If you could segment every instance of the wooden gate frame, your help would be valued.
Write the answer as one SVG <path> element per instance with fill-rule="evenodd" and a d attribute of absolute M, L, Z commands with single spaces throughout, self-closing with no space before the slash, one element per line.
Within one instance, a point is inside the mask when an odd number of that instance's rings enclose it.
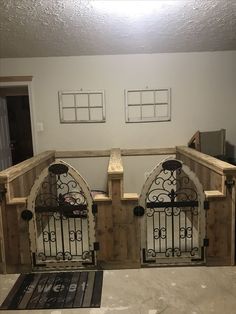
<path fill-rule="evenodd" d="M 74 167 L 62 160 L 55 160 L 55 161 L 43 169 L 31 189 L 29 196 L 27 200 L 27 209 L 32 212 L 33 218 L 29 222 L 29 233 L 30 245 L 31 257 L 37 250 L 37 238 L 36 240 L 37 234 L 36 218 L 35 209 L 35 200 L 39 191 L 41 186 L 48 174 L 48 168 L 52 165 L 56 164 L 60 164 L 64 165 L 68 167 L 68 172 L 74 179 L 78 184 L 83 192 L 84 192 L 85 198 L 87 202 L 88 214 L 88 225 L 89 247 L 92 252 L 95 248 L 93 247 L 95 240 L 95 219 L 92 212 L 93 199 L 90 190 L 89 186 L 85 180 Z M 32 257 L 32 265 L 34 268 L 34 261 Z M 96 257 L 95 259 L 95 265 L 96 263 Z M 68 265 L 68 260 L 67 263 Z"/>
<path fill-rule="evenodd" d="M 147 230 L 146 207 L 146 197 L 154 181 L 157 176 L 161 172 L 163 163 L 168 160 L 173 160 L 172 156 L 163 160 L 159 163 L 157 165 L 151 172 L 147 178 L 143 186 L 139 199 L 139 206 L 143 207 L 145 210 L 144 214 L 141 218 L 141 264 L 147 265 L 147 262 L 145 262 L 143 257 L 142 250 L 147 247 L 147 236 L 146 238 Z M 206 213 L 204 207 L 205 196 L 202 185 L 199 180 L 196 174 L 186 165 L 180 160 L 173 158 L 177 161 L 182 164 L 182 171 L 187 175 L 190 180 L 195 186 L 197 191 L 198 197 L 199 206 L 198 207 L 200 210 L 198 219 L 200 219 L 199 226 L 200 228 L 198 236 L 199 240 L 199 247 L 203 246 L 203 242 L 206 235 Z M 205 260 L 205 253 L 204 255 L 204 262 Z M 154 263 L 157 264 L 159 263 Z"/>

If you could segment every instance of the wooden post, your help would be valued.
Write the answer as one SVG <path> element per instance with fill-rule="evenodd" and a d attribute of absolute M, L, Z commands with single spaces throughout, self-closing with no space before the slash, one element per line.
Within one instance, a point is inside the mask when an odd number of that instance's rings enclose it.
<path fill-rule="evenodd" d="M 120 149 L 112 149 L 108 169 L 108 197 L 106 202 L 98 201 L 97 239 L 100 243 L 100 250 L 98 254 L 98 261 L 107 268 L 125 268 L 140 267 L 140 231 L 138 218 L 133 216 L 133 208 L 137 205 L 138 199 L 138 195 L 136 194 L 128 195 L 123 193 L 123 167 Z"/>

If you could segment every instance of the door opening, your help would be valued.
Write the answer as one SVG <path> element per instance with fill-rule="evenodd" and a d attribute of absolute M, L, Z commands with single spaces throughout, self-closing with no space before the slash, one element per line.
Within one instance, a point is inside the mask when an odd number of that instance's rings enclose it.
<path fill-rule="evenodd" d="M 10 138 L 10 143 L 12 158 L 12 164 L 14 165 L 29 158 L 33 156 L 32 134 L 31 125 L 29 103 L 29 98 L 27 94 L 22 96 L 7 96 L 6 99 L 7 105 L 9 126 Z"/>
<path fill-rule="evenodd" d="M 2 163 L 0 171 L 5 169 L 10 166 L 17 164 L 33 156 L 33 146 L 32 137 L 31 120 L 29 100 L 28 90 L 28 86 L 10 86 L 6 87 L 0 87 L 0 94 L 1 102 L 5 104 L 5 109 L 6 113 L 5 116 L 6 123 L 2 123 L 1 127 L 2 131 L 1 139 L 2 145 L 4 142 L 5 150 L 11 156 L 7 159 L 11 161 L 7 163 Z M 1 153 L 0 159 L 4 159 L 3 152 Z"/>

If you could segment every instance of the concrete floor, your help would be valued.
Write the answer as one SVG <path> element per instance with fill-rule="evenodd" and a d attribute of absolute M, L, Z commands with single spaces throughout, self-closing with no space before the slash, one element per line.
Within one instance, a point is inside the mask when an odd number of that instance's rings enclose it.
<path fill-rule="evenodd" d="M 176 268 L 173 267 L 169 268 L 155 268 L 132 270 L 124 270 L 104 271 L 104 277 L 101 309 L 50 310 L 20 311 L 0 311 L 0 314 L 6 313 L 11 314 L 15 313 L 19 314 L 34 313 L 41 314 L 45 313 L 58 314 L 76 313 L 81 314 L 159 314 L 206 314 L 210 313 L 219 314 L 232 314 L 236 313 L 236 267 L 182 267 Z M 13 285 L 18 275 L 0 275 L 0 302 L 1 304 Z"/>

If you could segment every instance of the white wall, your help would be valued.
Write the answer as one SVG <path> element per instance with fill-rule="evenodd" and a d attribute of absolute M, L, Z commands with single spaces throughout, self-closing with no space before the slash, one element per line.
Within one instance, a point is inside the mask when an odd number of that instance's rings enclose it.
<path fill-rule="evenodd" d="M 39 152 L 49 149 L 65 150 L 90 149 L 99 149 L 115 147 L 130 148 L 155 147 L 170 147 L 178 145 L 185 145 L 196 130 L 202 131 L 226 128 L 226 137 L 231 144 L 236 145 L 236 51 L 220 52 L 186 53 L 133 55 L 40 58 L 0 59 L 0 76 L 23 75 L 32 75 L 33 103 L 35 111 L 36 121 L 44 123 L 44 131 L 36 134 L 37 150 Z M 124 89 L 131 88 L 145 88 L 146 86 L 150 88 L 171 87 L 171 95 L 172 117 L 170 122 L 138 123 L 125 124 L 124 101 Z M 59 124 L 58 95 L 58 90 L 76 90 L 82 89 L 87 90 L 105 89 L 106 94 L 106 102 L 107 122 L 99 124 Z"/>

